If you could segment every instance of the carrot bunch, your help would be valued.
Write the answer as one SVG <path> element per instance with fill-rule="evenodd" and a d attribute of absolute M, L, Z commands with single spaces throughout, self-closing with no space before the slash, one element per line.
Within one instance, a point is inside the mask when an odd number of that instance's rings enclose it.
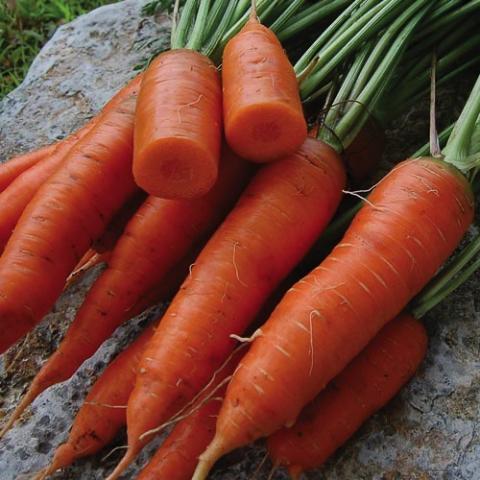
<path fill-rule="evenodd" d="M 411 159 L 401 163 L 373 189 L 365 205 L 357 215 L 341 241 L 326 259 L 287 293 L 264 326 L 230 382 L 218 420 L 215 438 L 201 457 L 201 461 L 193 478 L 197 480 L 204 478 L 216 459 L 225 453 L 295 422 L 302 408 L 318 394 L 366 345 L 383 326 L 403 309 L 413 296 L 421 290 L 459 243 L 473 219 L 474 207 L 471 186 L 465 174 L 474 169 L 478 158 L 478 145 L 472 144 L 472 134 L 480 114 L 480 76 L 440 158 L 427 157 Z M 276 398 L 284 398 L 281 408 L 272 408 Z"/>
<path fill-rule="evenodd" d="M 164 423 L 186 404 L 207 382 L 235 345 L 230 335 L 243 334 L 269 296 L 300 260 L 323 230 L 338 206 L 345 184 L 345 172 L 335 151 L 338 146 L 332 141 L 324 142 L 309 137 L 297 152 L 262 168 L 244 192 L 237 204 L 204 248 L 195 263 L 195 267 L 166 312 L 156 333 L 145 352 L 135 387 L 129 400 L 127 415 L 129 447 L 123 459 L 109 478 L 113 480 L 119 476 L 151 438 L 145 433 Z M 387 38 L 397 39 L 392 52 L 383 61 L 377 75 L 358 94 L 364 104 L 373 103 L 375 88 L 396 63 L 410 33 L 426 13 L 429 2 L 418 2 L 401 16 L 387 32 Z M 352 124 L 362 124 L 363 112 L 355 109 L 349 119 Z M 353 75 L 348 77 L 344 84 L 351 86 L 354 81 Z"/>
<path fill-rule="evenodd" d="M 30 403 L 49 386 L 69 378 L 119 326 L 157 301 L 174 297 L 163 316 L 107 369 L 87 398 L 67 442 L 38 477 L 42 479 L 80 457 L 99 451 L 126 423 L 129 448 L 108 480 L 117 479 L 155 435 L 176 421 L 181 421 L 140 478 L 161 476 L 202 479 L 223 453 L 266 436 L 275 462 L 289 466 L 293 475 L 322 463 L 370 415 L 391 398 L 414 373 L 426 350 L 426 335 L 417 319 L 457 284 L 449 277 L 421 297 L 411 317 L 402 314 L 411 299 L 423 289 L 457 246 L 472 221 L 474 198 L 470 185 L 479 165 L 475 131 L 480 112 L 480 78 L 442 154 L 410 159 L 398 165 L 377 184 L 330 255 L 281 295 L 267 322 L 246 339 L 269 299 L 306 266 L 303 259 L 330 223 L 348 186 L 342 154 L 358 141 L 376 114 L 384 120 L 381 104 L 400 92 L 394 115 L 425 90 L 428 52 L 446 23 L 450 32 L 439 51 L 438 69 L 445 81 L 476 63 L 466 58 L 479 43 L 473 22 L 465 22 L 473 35 L 465 42 L 458 33 L 458 24 L 477 7 L 430 0 L 362 0 L 330 2 L 268 1 L 186 0 L 181 15 L 176 1 L 171 49 L 155 57 L 144 73 L 126 86 L 91 123 L 67 140 L 16 160 L 4 173 L 5 187 L 0 197 L 6 211 L 0 231 L 0 325 L 6 329 L 0 343 L 1 353 L 38 323 L 74 276 L 102 259 L 108 264 L 93 284 L 57 351 L 42 367 L 25 396 L 0 433 L 4 434 Z M 293 67 L 278 40 L 290 39 L 339 8 L 345 9 L 318 36 Z M 308 137 L 302 102 L 318 114 L 317 130 Z M 317 449 L 302 457 L 295 439 L 304 434 Z M 241 361 L 234 352 L 239 341 L 253 344 Z M 372 171 L 377 155 L 359 169 L 359 176 Z M 362 412 L 356 409 L 351 393 L 364 399 Z M 324 437 L 318 440 L 317 424 L 322 424 Z M 332 425 L 339 421 L 346 427 L 337 431 Z M 320 112 L 318 98 L 326 102 Z M 247 160 L 263 164 L 254 168 Z"/>

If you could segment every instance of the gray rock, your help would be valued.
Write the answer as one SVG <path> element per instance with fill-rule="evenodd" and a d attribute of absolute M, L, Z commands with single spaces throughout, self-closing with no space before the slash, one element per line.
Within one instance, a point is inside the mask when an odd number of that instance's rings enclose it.
<path fill-rule="evenodd" d="M 352 480 L 437 479 L 480 480 L 480 442 L 478 425 L 480 418 L 480 337 L 478 329 L 480 277 L 476 277 L 426 318 L 431 340 L 428 357 L 415 378 L 390 405 L 364 425 L 354 438 L 331 459 L 325 468 L 308 474 L 309 479 Z M 115 5 L 103 7 L 60 28 L 35 61 L 22 85 L 0 103 L 0 159 L 62 137 L 83 124 L 134 74 L 133 69 L 149 51 L 136 49 L 144 40 L 157 36 L 166 40 L 168 26 L 165 18 L 147 19 L 140 16 L 142 1 L 128 0 Z M 51 388 L 35 401 L 30 413 L 0 442 L 0 479 L 5 480 L 23 478 L 47 464 L 55 447 L 66 438 L 73 416 L 81 403 L 85 392 L 112 356 L 126 344 L 146 321 L 159 311 L 145 313 L 118 331 L 93 358 L 86 362 L 72 380 Z M 1 373 L 0 385 L 4 412 L 10 411 L 35 371 L 56 345 L 96 273 L 93 273 L 65 293 L 57 303 L 53 311 L 28 339 L 13 371 Z M 427 136 L 425 111 L 415 110 L 389 131 L 388 159 L 398 159 L 414 150 Z M 251 478 L 265 451 L 259 444 L 228 456 L 211 478 L 227 480 Z M 56 479 L 102 479 L 123 453 L 119 450 L 105 460 L 108 449 L 95 457 L 79 462 L 74 466 L 55 475 Z M 457 90 L 445 93 L 440 108 L 440 116 L 447 121 L 453 117 L 453 109 L 459 106 Z M 270 467 L 267 463 L 256 478 L 267 478 Z M 142 456 L 137 465 L 145 462 L 153 444 Z M 275 479 L 288 478 L 284 472 L 277 471 Z M 126 443 L 120 435 L 114 446 Z M 125 478 L 132 478 L 136 465 Z"/>

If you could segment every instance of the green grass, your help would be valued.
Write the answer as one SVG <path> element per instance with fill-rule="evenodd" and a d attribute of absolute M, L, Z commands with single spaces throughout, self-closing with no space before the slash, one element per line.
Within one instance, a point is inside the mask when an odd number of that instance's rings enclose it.
<path fill-rule="evenodd" d="M 59 25 L 69 22 L 79 15 L 87 12 L 99 6 L 109 3 L 113 3 L 117 0 L 0 0 L 0 99 L 17 86 L 23 79 L 33 59 L 41 48 L 52 35 Z"/>

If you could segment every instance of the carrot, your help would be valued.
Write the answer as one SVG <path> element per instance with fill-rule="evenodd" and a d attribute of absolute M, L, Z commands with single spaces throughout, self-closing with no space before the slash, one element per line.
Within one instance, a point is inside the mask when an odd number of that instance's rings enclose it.
<path fill-rule="evenodd" d="M 368 346 L 306 407 L 293 427 L 283 428 L 268 438 L 268 450 L 275 465 L 285 465 L 293 478 L 298 478 L 303 471 L 319 467 L 333 454 L 336 449 L 347 441 L 367 419 L 386 404 L 414 374 L 425 355 L 427 346 L 427 335 L 421 322 L 407 314 L 402 314 L 385 326 Z"/>
<path fill-rule="evenodd" d="M 38 474 L 37 479 L 44 479 L 59 469 L 66 467 L 79 459 L 96 453 L 111 442 L 126 422 L 126 403 L 133 387 L 140 357 L 146 345 L 154 333 L 154 329 L 152 325 L 144 331 L 135 341 L 114 359 L 97 380 L 88 394 L 82 406 L 76 416 L 67 441 L 58 447 L 50 465 Z"/>
<path fill-rule="evenodd" d="M 109 338 L 117 327 L 135 315 L 139 306 L 144 306 L 153 293 L 155 298 L 166 290 L 160 285 L 170 283 L 170 271 L 219 224 L 246 184 L 252 170 L 249 164 L 226 149 L 219 179 L 214 188 L 205 196 L 194 200 L 177 201 L 149 197 L 133 217 L 110 257 L 108 266 L 92 286 L 67 333 L 56 351 L 37 374 L 25 396 L 10 418 L 0 436 L 7 430 L 33 400 L 48 387 L 70 378 L 86 359 L 93 355 L 104 341 Z"/>
<path fill-rule="evenodd" d="M 198 462 L 198 457 L 214 437 L 216 418 L 222 402 L 222 398 L 225 393 L 226 383 L 238 364 L 244 351 L 235 353 L 224 368 L 217 372 L 212 382 L 199 397 L 190 409 L 177 424 L 147 465 L 138 475 L 137 480 L 154 480 L 158 479 L 179 480 L 190 480 Z"/>
<path fill-rule="evenodd" d="M 179 49 L 166 52 L 158 56 L 150 65 L 144 75 L 136 111 L 134 164 L 133 169 L 134 177 L 138 185 L 152 195 L 165 198 L 191 198 L 203 195 L 212 187 L 217 177 L 221 140 L 221 91 L 219 75 L 214 64 L 205 56 L 192 50 Z"/>
<path fill-rule="evenodd" d="M 0 206 L 2 210 L 2 215 L 0 221 L 0 253 L 4 249 L 16 225 L 24 210 L 40 188 L 60 167 L 72 148 L 90 132 L 98 122 L 102 115 L 100 114 L 87 123 L 84 127 L 56 145 L 54 152 L 18 176 L 0 195 Z M 141 76 L 138 76 L 111 99 L 103 109 L 103 113 L 113 110 L 127 97 L 138 92 Z"/>
<path fill-rule="evenodd" d="M 117 478 L 149 439 L 138 439 L 142 434 L 164 422 L 173 415 L 201 389 L 235 345 L 229 334 L 242 334 L 254 317 L 268 296 L 302 257 L 331 218 L 340 200 L 345 174 L 339 158 L 327 145 L 309 138 L 297 153 L 278 162 L 271 163 L 259 171 L 242 195 L 238 203 L 201 252 L 191 273 L 163 317 L 160 328 L 148 348 L 142 361 L 142 368 L 127 411 L 129 447 L 126 455 L 109 479 Z"/>
<path fill-rule="evenodd" d="M 301 146 L 307 135 L 307 126 L 303 113 L 295 72 L 279 40 L 273 32 L 258 21 L 253 0 L 250 19 L 238 34 L 229 41 L 224 50 L 222 65 L 224 123 L 227 141 L 233 150 L 244 158 L 259 162 L 271 161 L 293 153 Z"/>
<path fill-rule="evenodd" d="M 480 248 L 480 235 L 476 235 L 448 264 L 409 305 L 409 313 L 403 313 L 386 325 L 374 339 L 302 412 L 294 427 L 284 428 L 268 438 L 268 449 L 275 465 L 285 465 L 293 478 L 298 478 L 302 471 L 318 467 L 357 430 L 364 421 L 388 402 L 413 374 L 424 356 L 427 342 L 425 330 L 418 320 L 444 300 L 450 294 L 467 281 L 480 267 L 480 259 L 478 255 Z"/>
<path fill-rule="evenodd" d="M 352 358 L 360 352 L 389 319 L 397 315 L 411 298 L 424 286 L 455 248 L 473 219 L 473 198 L 469 184 L 457 170 L 445 162 L 429 158 L 419 158 L 401 163 L 373 190 L 366 205 L 359 212 L 341 242 L 322 263 L 288 292 L 272 314 L 232 379 L 218 420 L 216 437 L 204 454 L 194 480 L 203 479 L 211 466 L 222 454 L 293 423 L 304 405 L 311 401 L 333 377 L 341 371 Z"/>
<path fill-rule="evenodd" d="M 72 148 L 58 170 L 43 184 L 22 214 L 0 260 L 0 323 L 4 332 L 0 341 L 0 354 L 35 326 L 48 311 L 64 288 L 66 278 L 93 242 L 100 236 L 115 213 L 136 189 L 131 173 L 133 118 L 136 97 L 133 92 L 119 103 L 117 107 L 106 111 L 87 135 Z"/>
<path fill-rule="evenodd" d="M 45 146 L 38 149 L 15 157 L 0 165 L 0 192 L 6 189 L 17 177 L 30 168 L 51 155 L 57 147 L 56 143 L 51 145 Z"/>

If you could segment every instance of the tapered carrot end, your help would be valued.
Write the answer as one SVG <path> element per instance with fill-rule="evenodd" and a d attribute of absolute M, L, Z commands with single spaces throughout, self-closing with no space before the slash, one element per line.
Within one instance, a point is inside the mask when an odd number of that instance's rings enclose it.
<path fill-rule="evenodd" d="M 33 480 L 45 480 L 52 472 L 50 471 L 50 467 L 46 467 L 48 468 L 43 469 L 35 475 L 32 479 Z"/>
<path fill-rule="evenodd" d="M 226 452 L 225 447 L 221 439 L 217 436 L 210 444 L 207 449 L 199 458 L 199 462 L 192 478 L 192 480 L 203 480 L 207 478 L 208 474 L 218 459 Z"/>
<path fill-rule="evenodd" d="M 14 424 L 20 417 L 26 409 L 44 389 L 39 388 L 36 384 L 32 384 L 27 392 L 21 401 L 7 421 L 0 431 L 0 439 L 9 431 Z"/>
<path fill-rule="evenodd" d="M 68 444 L 64 444 L 59 447 L 55 453 L 54 457 L 51 464 L 44 469 L 39 472 L 32 480 L 44 480 L 47 478 L 59 469 L 69 465 L 74 461 L 76 457 L 73 448 Z"/>
<path fill-rule="evenodd" d="M 137 452 L 130 448 L 129 448 L 124 456 L 120 462 L 116 467 L 112 473 L 108 476 L 106 480 L 115 480 L 119 478 L 121 474 L 125 471 L 135 458 Z"/>

